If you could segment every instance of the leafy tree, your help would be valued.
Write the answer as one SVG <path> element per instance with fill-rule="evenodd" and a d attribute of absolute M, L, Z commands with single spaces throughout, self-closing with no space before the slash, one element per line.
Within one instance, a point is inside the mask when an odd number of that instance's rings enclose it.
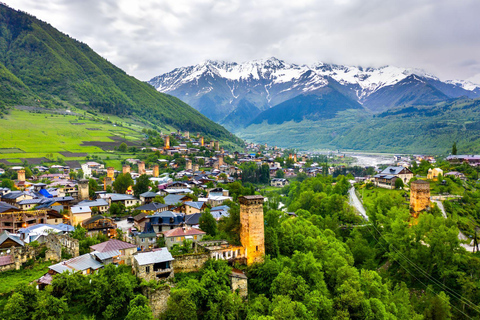
<path fill-rule="evenodd" d="M 7 178 L 3 178 L 5 179 L 2 179 L 1 187 L 5 188 L 9 188 L 9 189 L 13 190 L 14 186 L 14 185 L 13 181 Z"/>
<path fill-rule="evenodd" d="M 113 183 L 113 186 L 116 192 L 119 193 L 124 194 L 130 186 L 132 186 L 134 182 L 130 174 L 128 172 L 124 174 L 119 174 Z"/>
<path fill-rule="evenodd" d="M 457 146 L 455 141 L 452 146 L 452 155 L 457 155 Z"/>
<path fill-rule="evenodd" d="M 92 198 L 94 197 L 95 193 L 95 192 L 99 190 L 99 187 L 97 181 L 94 179 L 90 178 L 88 183 L 89 185 L 89 197 Z"/>
<path fill-rule="evenodd" d="M 125 207 L 122 202 L 115 203 L 115 202 L 111 204 L 109 210 L 111 215 L 118 216 L 120 216 L 124 215 L 125 211 Z"/>
<path fill-rule="evenodd" d="M 186 288 L 173 289 L 167 303 L 167 309 L 164 314 L 164 319 L 169 320 L 185 320 L 189 319 L 196 320 L 197 318 L 197 307 L 193 299 L 192 294 L 190 290 Z"/>
<path fill-rule="evenodd" d="M 163 197 L 159 195 L 158 195 L 154 197 L 153 202 L 158 203 L 165 204 L 165 201 Z"/>
<path fill-rule="evenodd" d="M 280 169 L 276 171 L 275 177 L 278 178 L 284 178 L 285 175 L 283 170 L 281 169 Z"/>
<path fill-rule="evenodd" d="M 215 219 L 208 208 L 202 213 L 202 214 L 199 220 L 199 226 L 201 230 L 205 232 L 209 235 L 214 237 L 217 233 L 217 223 Z"/>
<path fill-rule="evenodd" d="M 402 179 L 399 178 L 395 180 L 395 189 L 402 189 L 404 187 L 404 183 L 403 183 Z"/>
<path fill-rule="evenodd" d="M 128 148 L 127 144 L 124 142 L 123 142 L 119 145 L 118 150 L 123 153 L 127 152 Z"/>
<path fill-rule="evenodd" d="M 133 187 L 134 194 L 138 197 L 141 194 L 148 191 L 149 190 L 150 182 L 150 181 L 147 175 L 143 174 L 137 179 L 136 183 Z"/>

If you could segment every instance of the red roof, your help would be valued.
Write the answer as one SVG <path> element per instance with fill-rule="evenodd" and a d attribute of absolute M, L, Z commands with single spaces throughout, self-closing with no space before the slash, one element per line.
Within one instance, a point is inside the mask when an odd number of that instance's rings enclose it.
<path fill-rule="evenodd" d="M 172 237 L 183 236 L 198 235 L 202 235 L 206 234 L 206 233 L 200 230 L 192 228 L 179 227 L 174 229 L 163 231 L 162 234 L 166 237 Z"/>
<path fill-rule="evenodd" d="M 50 285 L 52 281 L 53 279 L 51 274 L 47 273 L 38 280 L 38 283 L 49 285 Z"/>
<path fill-rule="evenodd" d="M 112 239 L 105 242 L 96 245 L 90 246 L 90 248 L 96 251 L 101 252 L 107 252 L 115 250 L 122 250 L 136 247 L 136 245 L 135 245 L 115 239 Z"/>

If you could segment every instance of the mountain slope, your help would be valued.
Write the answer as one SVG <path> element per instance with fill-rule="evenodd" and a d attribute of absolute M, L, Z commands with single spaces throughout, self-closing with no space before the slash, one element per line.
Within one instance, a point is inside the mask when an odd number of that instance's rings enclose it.
<path fill-rule="evenodd" d="M 250 124 L 259 124 L 266 120 L 268 124 L 281 124 L 289 121 L 300 122 L 304 120 L 317 121 L 334 118 L 338 112 L 350 109 L 363 109 L 359 103 L 346 97 L 337 91 L 329 87 L 325 87 L 316 91 L 315 94 L 300 95 L 279 104 L 274 107 L 263 112 L 254 119 Z"/>
<path fill-rule="evenodd" d="M 480 87 L 464 81 L 443 81 L 420 70 L 387 66 L 379 68 L 367 68 L 318 63 L 310 66 L 290 64 L 275 58 L 256 60 L 239 64 L 234 62 L 208 61 L 198 65 L 180 68 L 154 78 L 149 81 L 157 90 L 171 94 L 181 99 L 212 119 L 234 130 L 238 127 L 230 127 L 232 123 L 250 123 L 256 115 L 252 115 L 246 120 L 232 122 L 233 117 L 238 119 L 236 109 L 240 107 L 240 100 L 245 105 L 245 100 L 260 110 L 264 111 L 293 98 L 304 95 L 314 95 L 320 89 L 328 86 L 345 96 L 363 105 L 369 112 L 382 112 L 390 108 L 407 105 L 432 104 L 464 96 L 471 98 L 480 97 Z M 333 100 L 326 95 L 321 96 Z"/>
<path fill-rule="evenodd" d="M 43 106 L 52 108 L 74 106 L 122 116 L 132 117 L 154 125 L 169 125 L 178 129 L 199 132 L 224 140 L 239 142 L 236 138 L 223 128 L 209 120 L 177 98 L 158 92 L 148 85 L 130 76 L 97 54 L 85 44 L 79 42 L 60 32 L 48 24 L 22 12 L 17 11 L 0 4 L 0 86 L 6 94 L 0 96 L 0 102 L 7 105 L 21 104 Z"/>

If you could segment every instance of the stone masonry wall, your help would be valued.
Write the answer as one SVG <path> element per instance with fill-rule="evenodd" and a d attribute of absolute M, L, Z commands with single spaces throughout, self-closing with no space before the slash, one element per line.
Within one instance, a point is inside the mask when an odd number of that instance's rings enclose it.
<path fill-rule="evenodd" d="M 166 285 L 165 287 L 157 289 L 153 289 L 146 286 L 143 290 L 143 294 L 147 297 L 149 301 L 149 305 L 152 311 L 153 315 L 155 319 L 159 318 L 162 313 L 166 311 L 168 298 L 170 297 L 170 290 L 171 290 L 170 286 Z"/>
<path fill-rule="evenodd" d="M 199 271 L 205 262 L 210 258 L 209 254 L 194 254 L 188 255 L 178 256 L 174 257 L 173 265 L 174 273 L 183 272 L 194 272 Z"/>

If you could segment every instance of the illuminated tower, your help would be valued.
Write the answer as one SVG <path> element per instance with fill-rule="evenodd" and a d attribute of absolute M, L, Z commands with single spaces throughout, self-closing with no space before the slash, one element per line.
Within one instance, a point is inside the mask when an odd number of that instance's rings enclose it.
<path fill-rule="evenodd" d="M 426 181 L 422 180 L 419 180 L 411 182 L 410 208 L 411 212 L 414 217 L 418 217 L 418 214 L 422 211 L 424 211 L 430 208 L 430 184 Z"/>
<path fill-rule="evenodd" d="M 130 169 L 131 169 L 129 165 L 123 165 L 122 170 L 122 172 L 123 174 L 130 173 Z"/>
<path fill-rule="evenodd" d="M 245 251 L 245 256 L 247 260 L 247 266 L 257 262 L 262 262 L 265 254 L 264 233 L 263 200 L 264 201 L 263 196 L 257 195 L 250 196 L 243 196 L 238 199 L 240 203 L 240 239 Z"/>
<path fill-rule="evenodd" d="M 154 165 L 153 170 L 153 175 L 154 177 L 158 177 L 159 175 L 159 165 Z"/>
<path fill-rule="evenodd" d="M 25 180 L 25 170 L 23 169 L 19 170 L 18 169 L 17 176 L 17 180 L 23 182 L 25 182 L 26 178 Z"/>
<path fill-rule="evenodd" d="M 166 136 L 165 139 L 165 147 L 163 148 L 168 149 L 170 148 L 170 136 Z"/>

